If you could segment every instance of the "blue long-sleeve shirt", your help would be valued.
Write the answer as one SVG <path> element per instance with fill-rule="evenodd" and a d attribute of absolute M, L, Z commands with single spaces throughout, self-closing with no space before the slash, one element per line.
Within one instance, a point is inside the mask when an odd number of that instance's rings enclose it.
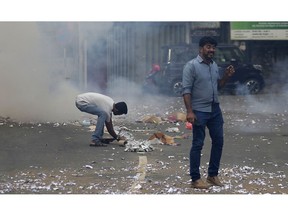
<path fill-rule="evenodd" d="M 218 85 L 218 81 L 220 78 L 217 64 L 213 60 L 209 65 L 205 63 L 202 58 L 198 54 L 198 56 L 185 64 L 183 71 L 183 76 L 182 80 L 183 88 L 183 95 L 188 93 L 191 94 L 191 98 L 192 108 L 194 110 L 205 112 L 212 112 L 212 103 L 219 103 L 218 96 L 218 90 L 217 92 Z"/>

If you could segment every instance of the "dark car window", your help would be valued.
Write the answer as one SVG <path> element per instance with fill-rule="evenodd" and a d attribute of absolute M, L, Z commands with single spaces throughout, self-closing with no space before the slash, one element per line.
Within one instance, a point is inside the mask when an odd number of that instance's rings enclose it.
<path fill-rule="evenodd" d="M 198 53 L 198 49 L 195 47 L 184 47 L 178 46 L 180 47 L 176 47 L 164 48 L 163 53 L 163 63 L 173 63 L 184 64 L 196 57 Z M 214 58 L 213 58 L 218 64 L 225 63 L 230 64 L 232 60 L 233 61 L 238 61 L 236 62 L 241 63 L 245 62 L 245 57 L 243 53 L 237 48 L 233 47 L 223 47 L 219 46 L 221 47 L 217 47 Z"/>
<path fill-rule="evenodd" d="M 170 63 L 184 64 L 191 60 L 193 58 L 197 56 L 197 52 L 195 55 L 195 51 L 192 49 L 188 47 L 172 47 L 174 48 L 165 49 L 163 49 L 167 51 L 164 51 L 163 62 Z"/>
<path fill-rule="evenodd" d="M 229 63 L 232 61 L 237 61 L 238 63 L 242 63 L 245 61 L 244 57 L 245 59 L 244 55 L 240 50 L 233 47 L 224 47 L 226 48 L 218 47 L 215 53 L 214 59 L 218 64 L 225 63 Z"/>

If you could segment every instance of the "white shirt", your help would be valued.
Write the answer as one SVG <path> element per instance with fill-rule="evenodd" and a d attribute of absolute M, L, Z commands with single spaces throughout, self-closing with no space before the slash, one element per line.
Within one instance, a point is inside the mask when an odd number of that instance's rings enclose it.
<path fill-rule="evenodd" d="M 91 92 L 87 92 L 87 93 L 80 94 L 76 97 L 76 101 L 79 105 L 92 104 L 93 104 L 102 109 L 107 113 L 108 117 L 107 121 L 109 122 L 110 120 L 110 116 L 111 116 L 114 103 L 114 100 L 108 96 L 98 93 Z"/>

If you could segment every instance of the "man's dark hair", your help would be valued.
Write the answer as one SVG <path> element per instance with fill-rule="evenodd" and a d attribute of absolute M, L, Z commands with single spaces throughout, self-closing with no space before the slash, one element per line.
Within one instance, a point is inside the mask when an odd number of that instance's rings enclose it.
<path fill-rule="evenodd" d="M 210 44 L 215 46 L 216 48 L 217 44 L 217 42 L 214 38 L 207 36 L 205 36 L 201 38 L 199 42 L 199 47 L 203 47 L 207 44 Z"/>
<path fill-rule="evenodd" d="M 125 102 L 119 102 L 115 104 L 115 108 L 117 109 L 119 114 L 122 115 L 123 114 L 127 114 L 128 110 L 127 105 Z"/>

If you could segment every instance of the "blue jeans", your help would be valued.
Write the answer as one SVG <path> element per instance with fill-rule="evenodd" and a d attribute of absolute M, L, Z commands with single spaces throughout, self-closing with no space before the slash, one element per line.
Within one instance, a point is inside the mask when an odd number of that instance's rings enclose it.
<path fill-rule="evenodd" d="M 212 141 L 212 145 L 210 155 L 210 159 L 208 169 L 208 176 L 217 176 L 218 174 L 222 152 L 224 142 L 223 133 L 223 125 L 224 123 L 222 113 L 218 103 L 214 103 L 212 106 L 212 112 L 207 112 L 193 111 L 197 118 L 197 122 L 193 126 L 193 135 L 192 146 L 190 152 L 190 175 L 193 182 L 201 178 L 200 175 L 201 151 L 204 145 L 205 133 L 206 126 L 207 126 Z"/>
<path fill-rule="evenodd" d="M 96 126 L 95 130 L 92 135 L 92 140 L 94 141 L 98 141 L 102 139 L 104 132 L 105 121 L 108 119 L 108 116 L 106 112 L 95 105 L 91 104 L 80 105 L 76 103 L 76 106 L 80 111 L 88 113 L 93 115 L 97 115 L 98 117 Z"/>

